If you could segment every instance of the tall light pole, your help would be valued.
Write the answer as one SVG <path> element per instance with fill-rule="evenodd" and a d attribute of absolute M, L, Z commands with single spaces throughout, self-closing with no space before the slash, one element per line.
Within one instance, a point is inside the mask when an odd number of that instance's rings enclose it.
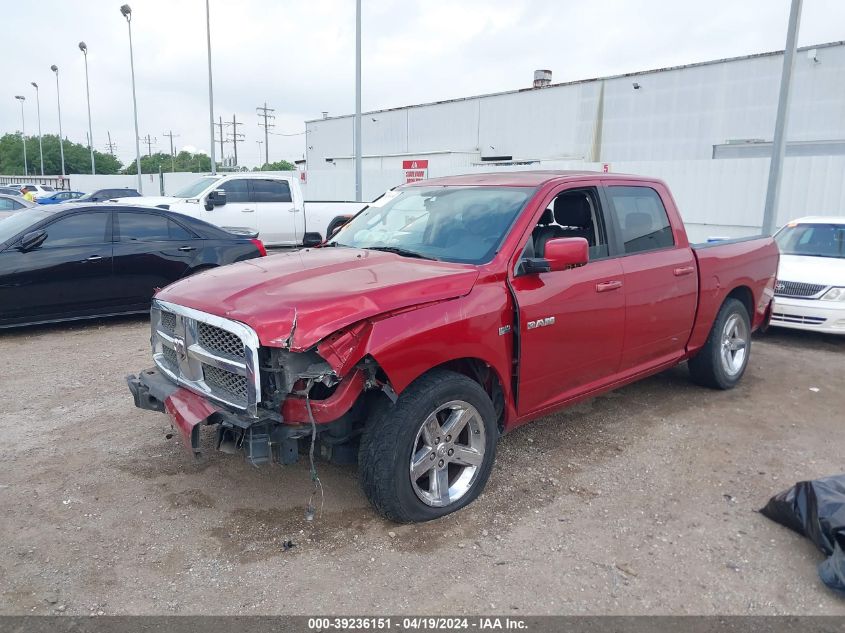
<path fill-rule="evenodd" d="M 38 124 L 39 146 L 41 174 L 42 178 L 44 175 L 44 169 L 43 152 L 42 139 L 40 117 L 40 105 L 39 88 L 37 82 L 31 82 L 31 85 L 36 89 L 37 115 Z"/>
<path fill-rule="evenodd" d="M 51 69 L 55 74 L 56 78 L 57 94 L 58 119 L 59 125 L 59 132 L 60 152 L 61 166 L 62 180 L 64 180 L 66 175 L 63 148 L 63 136 L 61 122 L 60 94 L 59 89 L 59 84 L 58 67 L 52 64 Z"/>
<path fill-rule="evenodd" d="M 262 156 L 262 147 L 263 141 L 259 140 L 255 140 L 258 145 L 258 149 L 259 159 L 258 163 L 260 168 L 262 164 L 261 162 Z"/>
<path fill-rule="evenodd" d="M 362 201 L 362 150 L 361 127 L 361 10 L 361 0 L 356 0 L 356 91 L 355 102 L 354 135 L 355 175 L 355 201 Z"/>
<path fill-rule="evenodd" d="M 139 134 L 134 69 L 134 56 L 132 44 L 131 17 L 131 7 L 127 4 L 123 4 L 120 9 L 121 13 L 125 18 L 127 22 L 129 35 L 130 61 L 132 92 L 133 102 L 136 156 L 136 164 L 138 191 L 142 193 L 141 157 L 140 159 L 140 138 Z"/>
<path fill-rule="evenodd" d="M 92 175 L 96 174 L 92 129 L 90 102 L 90 96 L 88 72 L 87 59 L 87 47 L 84 41 L 78 43 L 79 48 L 82 52 L 84 57 L 86 88 L 87 106 L 88 116 L 89 132 L 88 137 L 91 162 L 91 171 Z"/>
<path fill-rule="evenodd" d="M 212 175 L 216 174 L 216 162 L 214 140 L 213 100 L 212 74 L 211 57 L 210 28 L 210 21 L 209 0 L 206 0 L 207 43 L 208 69 L 209 114 L 210 134 L 210 148 L 211 170 Z"/>
<path fill-rule="evenodd" d="M 21 105 L 22 125 L 22 131 L 21 135 L 23 146 L 24 174 L 26 177 L 28 174 L 26 148 L 25 123 L 24 108 L 25 96 L 17 95 L 15 99 L 19 100 Z"/>
<path fill-rule="evenodd" d="M 767 235 L 772 235 L 775 231 L 777 223 L 777 213 L 781 182 L 781 173 L 785 155 L 787 118 L 790 93 L 791 77 L 793 71 L 802 4 L 802 0 L 792 0 L 785 49 L 772 149 L 768 182 L 762 225 L 762 232 Z"/>

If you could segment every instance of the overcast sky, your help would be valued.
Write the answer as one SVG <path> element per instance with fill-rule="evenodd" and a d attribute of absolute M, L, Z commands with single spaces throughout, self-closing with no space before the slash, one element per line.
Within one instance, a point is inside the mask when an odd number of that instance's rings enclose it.
<path fill-rule="evenodd" d="M 363 103 L 364 111 L 526 87 L 532 82 L 534 68 L 552 68 L 555 83 L 781 49 L 785 39 L 790 0 L 405 0 L 363 0 Z M 276 112 L 276 133 L 301 134 L 306 119 L 318 118 L 323 110 L 337 116 L 354 110 L 354 0 L 210 0 L 215 115 L 229 120 L 236 113 L 246 139 L 238 148 L 241 165 L 258 163 L 258 140 L 264 138 L 254 108 L 266 101 Z M 0 134 L 20 129 L 20 108 L 13 95 L 26 95 L 27 133 L 36 131 L 34 80 L 41 86 L 42 132 L 58 132 L 55 79 L 49 65 L 59 65 L 64 135 L 83 144 L 87 127 L 83 57 L 76 44 L 82 39 L 88 44 L 94 143 L 105 152 L 108 130 L 124 163 L 134 156 L 127 26 L 119 11 L 120 0 L 37 0 L 15 3 L 3 0 L 4 47 L 0 62 Z M 172 129 L 177 149 L 209 151 L 205 15 L 204 0 L 131 0 L 140 133 L 158 138 L 154 149 L 169 151 L 169 140 L 162 134 Z M 798 43 L 802 46 L 845 39 L 845 0 L 805 0 Z M 304 136 L 270 136 L 270 160 L 300 158 L 304 150 Z"/>

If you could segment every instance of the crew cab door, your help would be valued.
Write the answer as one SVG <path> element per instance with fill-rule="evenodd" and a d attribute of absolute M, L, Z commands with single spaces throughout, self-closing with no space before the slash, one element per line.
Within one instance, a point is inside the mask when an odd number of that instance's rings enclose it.
<path fill-rule="evenodd" d="M 283 178 L 250 179 L 251 193 L 251 198 L 258 213 L 258 226 L 260 238 L 266 243 L 272 245 L 296 245 L 301 243 L 304 231 L 304 213 L 301 201 L 295 201 L 289 181 Z"/>
<path fill-rule="evenodd" d="M 619 373 L 628 375 L 651 369 L 678 359 L 684 352 L 693 325 L 698 297 L 698 277 L 695 259 L 668 191 L 662 185 L 632 184 L 628 181 L 607 182 L 606 190 L 610 211 L 608 215 L 619 238 L 620 260 L 624 275 L 626 307 L 625 337 Z M 671 223 L 667 206 L 674 217 Z"/>
<path fill-rule="evenodd" d="M 243 178 L 224 179 L 215 185 L 214 190 L 222 190 L 226 192 L 226 204 L 215 206 L 200 217 L 222 228 L 243 228 L 258 232 L 259 228 L 258 210 L 256 204 L 252 201 L 250 193 L 250 180 Z"/>
<path fill-rule="evenodd" d="M 611 381 L 618 370 L 622 351 L 625 320 L 625 301 L 622 266 L 614 251 L 612 229 L 604 220 L 602 190 L 597 181 L 563 186 L 553 191 L 540 205 L 544 210 L 536 219 L 538 223 L 524 245 L 523 256 L 543 257 L 545 240 L 558 237 L 585 237 L 590 245 L 590 260 L 586 265 L 562 271 L 528 274 L 521 273 L 518 261 L 511 284 L 518 307 L 519 386 L 518 411 L 520 415 L 538 412 Z"/>

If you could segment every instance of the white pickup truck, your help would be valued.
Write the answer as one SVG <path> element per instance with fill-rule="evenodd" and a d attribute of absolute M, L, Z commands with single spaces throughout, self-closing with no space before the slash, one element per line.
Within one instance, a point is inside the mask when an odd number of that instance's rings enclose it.
<path fill-rule="evenodd" d="M 268 246 L 291 246 L 312 245 L 327 237 L 331 229 L 359 211 L 367 203 L 331 202 L 304 202 L 298 179 L 293 175 L 278 175 L 259 172 L 242 172 L 203 176 L 172 196 L 159 197 L 147 196 L 117 199 L 117 203 L 156 206 L 201 219 L 225 229 L 254 232 Z"/>

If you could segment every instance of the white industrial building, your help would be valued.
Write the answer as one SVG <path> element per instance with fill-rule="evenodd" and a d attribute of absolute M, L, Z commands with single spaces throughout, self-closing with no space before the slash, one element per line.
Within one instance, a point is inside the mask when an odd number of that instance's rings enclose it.
<path fill-rule="evenodd" d="M 362 117 L 363 191 L 367 200 L 404 181 L 413 160 L 426 177 L 500 169 L 581 168 L 659 176 L 669 182 L 696 240 L 713 234 L 738 235 L 753 233 L 760 225 L 783 59 L 783 51 L 559 84 L 548 83 L 549 71 L 536 72 L 536 85 L 525 89 L 369 112 Z M 809 213 L 845 215 L 845 41 L 799 48 L 794 71 L 787 132 L 788 140 L 779 221 Z M 354 192 L 352 115 L 306 121 L 306 174 L 308 199 L 352 199 Z"/>

